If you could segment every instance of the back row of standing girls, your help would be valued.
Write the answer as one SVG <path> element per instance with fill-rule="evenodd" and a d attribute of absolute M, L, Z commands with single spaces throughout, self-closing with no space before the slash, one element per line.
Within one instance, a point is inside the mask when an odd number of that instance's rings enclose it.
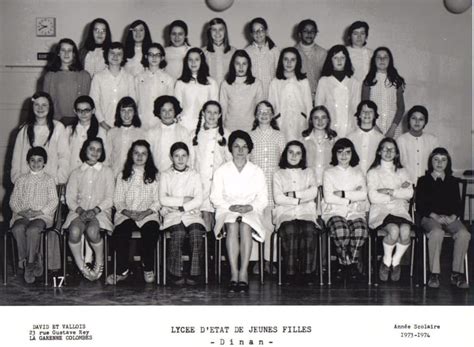
<path fill-rule="evenodd" d="M 190 47 L 187 37 L 188 28 L 185 22 L 177 20 L 168 25 L 169 46 L 165 48 L 152 40 L 149 28 L 144 21 L 136 20 L 130 25 L 124 45 L 112 41 L 109 25 L 104 19 L 99 18 L 90 23 L 87 37 L 80 53 L 73 41 L 64 38 L 60 41 L 44 79 L 44 90 L 52 96 L 57 111 L 54 117 L 68 124 L 74 117 L 72 104 L 77 96 L 90 93 L 96 104 L 96 114 L 102 128 L 109 130 L 113 125 L 117 103 L 123 96 L 130 96 L 137 102 L 143 127 L 150 128 L 158 124 L 153 115 L 153 101 L 161 95 L 175 95 L 183 108 L 179 121 L 191 132 L 195 132 L 199 111 L 206 100 L 219 100 L 223 108 L 224 126 L 230 131 L 241 129 L 249 131 L 252 126 L 254 109 L 257 102 L 268 99 L 279 115 L 278 123 L 287 140 L 300 139 L 313 104 L 326 106 L 333 119 L 333 128 L 341 138 L 356 128 L 352 117 L 360 100 L 371 99 L 378 105 L 380 116 L 377 120 L 377 126 L 384 135 L 394 137 L 400 134 L 400 123 L 404 113 L 403 93 L 406 83 L 396 70 L 391 51 L 386 47 L 379 47 L 374 53 L 366 47 L 369 28 L 366 22 L 356 21 L 347 30 L 347 46 L 337 45 L 327 51 L 314 42 L 319 30 L 315 21 L 307 19 L 298 24 L 298 45 L 280 51 L 268 35 L 268 26 L 264 18 L 255 18 L 247 25 L 253 42 L 243 50 L 237 50 L 230 45 L 226 23 L 221 18 L 214 18 L 207 25 L 207 44 L 203 49 Z"/>

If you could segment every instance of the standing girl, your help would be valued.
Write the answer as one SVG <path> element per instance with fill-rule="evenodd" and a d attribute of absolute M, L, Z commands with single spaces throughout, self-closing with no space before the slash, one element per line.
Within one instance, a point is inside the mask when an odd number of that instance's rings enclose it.
<path fill-rule="evenodd" d="M 103 273 L 104 263 L 104 256 L 103 241 L 100 233 L 101 229 L 112 231 L 111 210 L 113 205 L 114 179 L 112 170 L 107 166 L 103 164 L 106 156 L 102 139 L 98 138 L 85 140 L 80 155 L 83 164 L 71 173 L 66 190 L 66 201 L 70 211 L 62 228 L 68 229 L 69 239 L 68 243 L 75 262 L 84 277 L 91 281 L 99 279 Z M 86 266 L 83 256 L 81 238 L 85 234 L 95 254 L 95 261 L 93 269 Z"/>
<path fill-rule="evenodd" d="M 144 70 L 144 66 L 142 64 L 142 60 L 143 56 L 150 46 L 152 42 L 150 31 L 146 23 L 141 20 L 136 20 L 130 24 L 127 35 L 124 47 L 124 50 L 126 62 L 124 69 L 133 76 L 135 76 Z"/>
<path fill-rule="evenodd" d="M 210 76 L 215 79 L 219 86 L 226 76 L 230 61 L 235 51 L 235 48 L 230 46 L 226 22 L 221 18 L 215 18 L 208 22 L 207 37 L 207 45 L 203 50 L 210 69 Z"/>
<path fill-rule="evenodd" d="M 105 62 L 108 68 L 100 72 L 95 75 L 92 81 L 90 95 L 93 99 L 96 105 L 96 115 L 101 126 L 106 130 L 110 130 L 113 126 L 117 104 L 120 99 L 125 96 L 129 96 L 135 99 L 135 89 L 133 76 L 126 72 L 122 67 L 125 64 L 124 59 L 124 50 L 121 42 L 113 42 L 109 47 L 105 48 L 104 53 Z"/>
<path fill-rule="evenodd" d="M 394 66 L 393 56 L 390 50 L 386 47 L 380 47 L 375 50 L 371 60 L 369 73 L 367 75 L 362 86 L 362 100 L 371 100 L 375 102 L 378 107 L 379 117 L 376 122 L 378 127 L 385 136 L 396 138 L 401 134 L 401 127 L 398 126 L 402 120 L 405 109 L 403 93 L 405 86 L 404 78 L 399 75 L 397 70 Z"/>
<path fill-rule="evenodd" d="M 80 53 L 81 61 L 84 65 L 84 69 L 90 74 L 91 78 L 97 73 L 107 68 L 104 57 L 104 48 L 109 47 L 111 43 L 111 31 L 108 22 L 102 18 L 96 18 L 90 23 L 85 41 Z"/>
<path fill-rule="evenodd" d="M 329 51 L 323 67 L 322 76 L 318 83 L 315 100 L 315 105 L 325 105 L 333 119 L 333 127 L 339 137 L 344 137 L 355 128 L 353 118 L 361 97 L 360 84 L 353 76 L 353 71 L 351 61 L 346 47 L 339 45 L 335 45 Z"/>
<path fill-rule="evenodd" d="M 69 172 L 71 172 L 78 167 L 82 165 L 82 162 L 79 156 L 80 151 L 85 140 L 91 138 L 100 137 L 105 142 L 106 138 L 106 134 L 104 129 L 100 127 L 97 119 L 95 115 L 95 106 L 94 102 L 90 96 L 84 95 L 77 98 L 74 103 L 74 110 L 76 117 L 72 124 L 66 128 L 66 131 L 69 148 Z"/>
<path fill-rule="evenodd" d="M 129 273 L 128 258 L 131 235 L 133 231 L 138 230 L 142 238 L 143 249 L 144 279 L 146 283 L 153 283 L 155 279 L 154 266 L 154 250 L 157 242 L 159 229 L 159 223 L 158 171 L 153 161 L 149 143 L 144 140 L 138 140 L 133 143 L 128 152 L 126 161 L 122 172 L 116 183 L 114 198 L 114 205 L 117 211 L 115 218 L 115 226 L 112 238 L 116 252 L 117 265 L 116 276 L 112 274 L 107 277 L 107 284 L 114 284 L 127 278 Z"/>
<path fill-rule="evenodd" d="M 79 58 L 79 53 L 75 43 L 71 39 L 65 38 L 60 40 L 56 47 L 55 54 L 50 65 L 47 68 L 47 72 L 44 78 L 43 85 L 43 91 L 51 95 L 54 102 L 55 114 L 55 119 L 60 120 L 65 124 L 70 124 L 75 117 L 72 106 L 76 98 L 81 95 L 89 94 L 91 83 L 91 78 L 88 72 L 84 70 Z"/>
<path fill-rule="evenodd" d="M 207 64 L 206 59 L 202 50 L 198 48 L 190 48 L 185 55 L 182 75 L 176 83 L 175 88 L 175 95 L 182 106 L 183 110 L 180 120 L 182 125 L 186 127 L 191 132 L 195 132 L 199 116 L 199 112 L 205 102 L 209 100 L 218 100 L 218 86 L 215 80 L 209 77 L 209 68 Z"/>
<path fill-rule="evenodd" d="M 273 106 L 267 101 L 262 101 L 257 104 L 255 111 L 255 119 L 253 128 L 250 134 L 254 147 L 250 155 L 250 161 L 260 167 L 264 172 L 266 184 L 268 201 L 267 207 L 263 210 L 262 220 L 267 230 L 273 230 L 272 216 L 271 212 L 274 207 L 273 192 L 273 176 L 278 167 L 279 162 L 286 143 L 283 133 L 279 131 L 276 121 Z M 269 254 L 270 256 L 271 237 L 271 233 L 267 233 L 265 240 L 265 250 L 266 260 L 270 261 Z M 254 244 L 251 260 L 256 260 L 258 255 L 258 247 Z M 266 267 L 267 271 L 272 270 L 268 262 Z M 256 271 L 258 269 L 258 262 L 255 266 Z"/>
<path fill-rule="evenodd" d="M 278 63 L 276 74 L 276 78 L 271 81 L 269 89 L 269 100 L 275 107 L 276 113 L 280 115 L 278 120 L 278 124 L 288 141 L 293 140 L 301 139 L 301 133 L 306 127 L 308 115 L 312 107 L 311 91 L 309 83 L 305 73 L 302 73 L 302 62 L 301 57 L 297 49 L 293 47 L 288 47 L 282 50 Z"/>
<path fill-rule="evenodd" d="M 193 141 L 194 151 L 195 155 L 194 160 L 194 168 L 200 175 L 202 184 L 203 196 L 203 202 L 201 206 L 201 210 L 202 216 L 206 224 L 206 230 L 211 231 L 214 226 L 214 209 L 210 201 L 210 190 L 214 173 L 222 164 L 231 159 L 230 153 L 227 149 L 227 144 L 228 132 L 224 129 L 222 119 L 222 110 L 220 104 L 216 101 L 211 100 L 205 103 L 200 113 L 198 124 Z"/>
<path fill-rule="evenodd" d="M 283 255 L 285 261 L 287 282 L 292 283 L 298 271 L 297 261 L 299 258 L 299 268 L 303 276 L 303 280 L 307 285 L 312 282 L 310 274 L 314 271 L 314 257 L 316 249 L 316 235 L 322 231 L 316 220 L 317 217 L 315 199 L 317 197 L 318 189 L 313 171 L 306 166 L 306 151 L 303 144 L 298 141 L 291 141 L 286 146 L 281 157 L 279 165 L 280 169 L 275 172 L 273 179 L 273 193 L 276 206 L 273 212 L 275 227 L 282 239 Z"/>
<path fill-rule="evenodd" d="M 368 230 L 365 216 L 367 208 L 367 189 L 364 175 L 358 166 L 359 158 L 352 142 L 345 137 L 336 141 L 332 149 L 331 167 L 324 171 L 323 184 L 324 199 L 322 206 L 322 217 L 325 222 L 334 241 L 341 272 L 350 275 L 354 280 L 359 276 L 358 265 L 360 258 L 360 250 L 368 236 Z"/>
<path fill-rule="evenodd" d="M 169 45 L 165 49 L 167 60 L 166 72 L 170 75 L 176 80 L 182 75 L 183 69 L 183 61 L 187 51 L 190 47 L 187 36 L 188 34 L 188 29 L 187 25 L 184 21 L 180 20 L 175 20 L 169 25 L 168 29 Z"/>
<path fill-rule="evenodd" d="M 30 172 L 20 176 L 16 183 L 10 200 L 10 204 L 13 214 L 11 221 L 11 231 L 17 243 L 18 253 L 19 267 L 24 269 L 24 278 L 26 283 L 33 283 L 35 279 L 43 274 L 43 269 L 42 256 L 40 250 L 41 234 L 44 229 L 53 225 L 54 215 L 58 202 L 58 197 L 54 180 L 51 176 L 44 172 L 44 167 L 47 162 L 47 154 L 43 147 L 34 147 L 29 149 L 26 158 Z"/>
<path fill-rule="evenodd" d="M 361 84 L 364 80 L 368 72 L 373 51 L 366 47 L 368 34 L 369 34 L 369 25 L 363 21 L 356 21 L 350 25 L 347 31 L 347 47 L 354 70 L 354 76 Z"/>
<path fill-rule="evenodd" d="M 323 173 L 326 168 L 329 167 L 331 159 L 331 151 L 337 138 L 337 135 L 335 131 L 331 129 L 331 120 L 329 112 L 326 107 L 321 105 L 322 106 L 317 106 L 310 111 L 308 122 L 308 128 L 302 132 L 303 142 L 307 150 L 308 167 L 312 168 L 314 172 L 316 180 L 318 186 L 322 185 Z"/>
<path fill-rule="evenodd" d="M 167 64 L 165 57 L 165 49 L 158 43 L 152 43 L 144 55 L 142 61 L 145 71 L 138 74 L 135 78 L 135 85 L 137 96 L 137 101 L 141 120 L 145 129 L 149 129 L 158 124 L 159 120 L 154 117 L 153 110 L 154 101 L 161 95 L 173 95 L 175 80 L 167 73 L 164 70 Z"/>
<path fill-rule="evenodd" d="M 232 57 L 229 66 L 229 72 L 226 78 L 222 83 L 220 89 L 220 102 L 222 106 L 222 112 L 224 120 L 224 124 L 225 128 L 232 132 L 233 131 L 239 129 L 246 131 L 250 131 L 253 125 L 255 108 L 257 103 L 263 100 L 263 94 L 262 83 L 252 75 L 252 63 L 248 53 L 244 50 L 236 50 Z"/>
<path fill-rule="evenodd" d="M 205 230 L 205 224 L 201 216 L 200 209 L 202 202 L 202 186 L 199 174 L 188 166 L 189 150 L 186 144 L 181 141 L 171 145 L 170 154 L 173 163 L 172 167 L 161 174 L 159 188 L 159 195 L 162 208 L 163 224 L 160 228 L 171 235 L 170 248 L 168 255 L 168 270 L 172 276 L 175 284 L 180 285 L 185 281 L 190 285 L 197 285 L 200 279 L 202 259 L 203 237 Z M 191 250 L 191 263 L 188 278 L 184 279 L 182 269 L 182 249 L 186 234 L 189 235 L 189 243 Z"/>
<path fill-rule="evenodd" d="M 379 275 L 381 281 L 387 281 L 390 272 L 392 281 L 399 281 L 401 270 L 400 263 L 401 259 L 410 244 L 410 235 L 412 219 L 409 213 L 409 201 L 413 195 L 413 188 L 407 171 L 402 166 L 400 162 L 400 153 L 396 142 L 391 138 L 384 138 L 380 143 L 377 149 L 376 157 L 367 174 L 367 179 L 368 191 L 371 204 L 369 215 L 369 226 L 373 229 L 384 229 L 387 234 L 383 240 L 384 255 L 380 266 Z"/>
<path fill-rule="evenodd" d="M 131 97 L 123 97 L 119 102 L 116 109 L 114 127 L 107 133 L 107 145 L 106 147 L 110 154 L 107 163 L 112 169 L 116 178 L 123 169 L 127 156 L 129 150 L 132 143 L 139 139 L 145 139 L 145 134 L 141 128 L 141 124 L 136 103 Z"/>
<path fill-rule="evenodd" d="M 46 150 L 48 159 L 44 169 L 46 173 L 53 177 L 56 184 L 66 184 L 69 175 L 68 164 L 68 149 L 66 132 L 63 124 L 53 119 L 54 115 L 54 109 L 53 102 L 50 95 L 44 92 L 36 92 L 31 99 L 31 106 L 26 123 L 20 126 L 16 139 L 13 151 L 11 174 L 11 180 L 14 185 L 20 175 L 30 172 L 29 164 L 25 160 L 28 150 L 33 147 L 40 146 Z"/>
<path fill-rule="evenodd" d="M 263 92 L 263 98 L 268 99 L 269 87 L 270 83 L 275 76 L 276 69 L 279 55 L 279 50 L 268 34 L 268 26 L 266 22 L 263 18 L 253 18 L 248 27 L 253 42 L 245 48 L 251 59 L 252 63 L 252 74 L 262 82 Z"/>
<path fill-rule="evenodd" d="M 187 129 L 177 122 L 177 117 L 182 111 L 179 102 L 174 96 L 162 95 L 155 100 L 154 105 L 154 114 L 159 120 L 158 125 L 147 131 L 146 138 L 151 145 L 151 149 L 154 159 L 155 164 L 160 172 L 164 172 L 171 167 L 172 163 L 169 153 L 172 145 L 177 142 L 184 142 L 190 150 L 190 163 L 193 164 L 192 136 Z"/>

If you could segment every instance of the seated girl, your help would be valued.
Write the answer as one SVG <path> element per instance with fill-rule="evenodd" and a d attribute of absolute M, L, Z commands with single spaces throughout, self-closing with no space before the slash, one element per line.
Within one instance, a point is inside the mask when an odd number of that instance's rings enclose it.
<path fill-rule="evenodd" d="M 99 279 L 103 272 L 104 264 L 103 241 L 100 234 L 101 229 L 112 231 L 111 211 L 113 203 L 114 185 L 114 176 L 111 168 L 103 164 L 106 157 L 102 138 L 94 138 L 85 140 L 80 153 L 83 164 L 72 172 L 66 188 L 66 201 L 70 211 L 63 226 L 64 229 L 68 229 L 69 237 L 69 246 L 76 264 L 84 277 L 91 281 Z M 84 233 L 95 254 L 95 263 L 92 269 L 85 265 L 82 249 L 81 237 Z"/>
<path fill-rule="evenodd" d="M 409 201 L 413 195 L 413 188 L 407 170 L 403 168 L 400 162 L 400 152 L 396 143 L 392 138 L 384 138 L 380 143 L 376 152 L 376 157 L 367 174 L 367 181 L 370 201 L 369 226 L 373 229 L 383 228 L 387 234 L 383 240 L 384 257 L 379 270 L 380 281 L 388 281 L 389 272 L 392 281 L 399 281 L 401 272 L 400 261 L 410 244 L 410 236 L 412 221 L 409 211 Z"/>
<path fill-rule="evenodd" d="M 200 279 L 203 249 L 203 235 L 205 231 L 205 223 L 201 216 L 200 208 L 203 200 L 201 180 L 199 174 L 188 166 L 189 154 L 189 147 L 184 142 L 176 142 L 171 146 L 170 155 L 173 163 L 171 168 L 161 174 L 159 188 L 159 196 L 162 207 L 161 212 L 163 219 L 162 230 L 170 235 L 170 248 L 167 252 L 167 270 L 171 273 L 174 284 L 179 285 L 186 283 L 190 285 L 195 285 L 199 283 Z M 184 240 L 187 235 L 189 236 L 190 254 L 191 252 L 189 274 L 187 278 L 183 277 L 182 249 Z"/>
<path fill-rule="evenodd" d="M 437 147 L 430 154 L 427 173 L 418 180 L 416 192 L 416 203 L 417 211 L 421 218 L 421 225 L 428 237 L 429 263 L 431 273 L 428 284 L 429 288 L 438 288 L 440 284 L 439 278 L 440 274 L 440 258 L 445 232 L 449 233 L 454 241 L 451 280 L 452 285 L 465 289 L 469 288 L 469 284 L 464 279 L 463 260 L 468 249 L 471 236 L 461 220 L 464 210 L 459 191 L 459 183 L 452 175 L 452 163 L 450 155 L 445 148 Z"/>
<path fill-rule="evenodd" d="M 358 267 L 360 259 L 360 250 L 368 236 L 367 223 L 365 217 L 367 209 L 367 189 L 364 175 L 358 166 L 359 158 L 352 142 L 345 137 L 336 141 L 332 150 L 331 168 L 326 169 L 323 175 L 323 182 L 324 200 L 322 204 L 322 217 L 325 222 L 334 241 L 340 266 L 339 273 L 343 276 L 349 275 L 352 279 L 356 280 L 360 274 Z"/>
<path fill-rule="evenodd" d="M 210 197 L 216 209 L 216 224 L 214 230 L 217 240 L 226 235 L 226 244 L 231 272 L 231 281 L 229 287 L 229 292 L 245 292 L 249 291 L 248 278 L 248 266 L 252 249 L 252 237 L 259 242 L 263 242 L 267 231 L 262 220 L 264 210 L 268 203 L 267 190 L 264 173 L 262 169 L 247 159 L 253 148 L 253 143 L 249 134 L 238 129 L 230 134 L 228 144 L 228 149 L 232 154 L 233 160 L 225 163 L 215 172 Z M 240 269 L 239 266 L 239 254 L 240 256 Z"/>
<path fill-rule="evenodd" d="M 47 161 L 47 154 L 45 149 L 41 147 L 33 147 L 28 150 L 26 160 L 31 172 L 23 174 L 16 181 L 12 195 L 10 199 L 10 204 L 13 214 L 11 222 L 11 230 L 17 243 L 18 255 L 20 268 L 24 268 L 24 279 L 26 283 L 34 283 L 35 279 L 43 274 L 43 267 L 42 256 L 40 252 L 41 233 L 44 229 L 53 225 L 54 214 L 56 210 L 58 202 L 58 196 L 54 180 L 49 174 L 45 173 L 44 168 Z"/>
<path fill-rule="evenodd" d="M 129 274 L 129 268 L 127 263 L 131 236 L 133 231 L 140 231 L 143 243 L 142 260 L 144 267 L 144 279 L 146 283 L 153 283 L 155 279 L 154 266 L 154 250 L 158 239 L 159 223 L 158 175 L 158 171 L 154 163 L 149 144 L 146 140 L 137 140 L 132 145 L 128 152 L 124 168 L 116 183 L 114 198 L 114 205 L 117 211 L 115 215 L 115 227 L 112 239 L 116 253 L 116 277 L 113 273 L 107 277 L 107 283 L 113 285 L 126 279 Z"/>
<path fill-rule="evenodd" d="M 273 174 L 273 193 L 275 204 L 273 214 L 275 227 L 282 239 L 283 251 L 283 257 L 285 261 L 286 273 L 288 283 L 292 282 L 298 270 L 296 266 L 299 258 L 299 270 L 303 277 L 303 282 L 310 285 L 312 281 L 311 275 L 314 270 L 314 259 L 316 244 L 316 234 L 322 232 L 316 220 L 316 208 L 315 199 L 317 195 L 317 186 L 313 171 L 306 164 L 306 151 L 304 145 L 298 141 L 291 141 L 285 147 L 279 164 L 280 169 Z"/>

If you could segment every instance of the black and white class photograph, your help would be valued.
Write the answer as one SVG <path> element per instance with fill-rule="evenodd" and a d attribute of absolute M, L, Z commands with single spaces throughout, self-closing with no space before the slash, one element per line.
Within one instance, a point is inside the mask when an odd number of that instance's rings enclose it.
<path fill-rule="evenodd" d="M 395 310 L 399 316 L 387 322 L 399 345 L 418 341 L 420 346 L 436 343 L 438 334 L 460 334 L 452 329 L 461 315 L 472 322 L 474 263 L 473 243 L 474 197 L 472 90 L 472 0 L 0 0 L 0 214 L 1 264 L 0 309 L 5 312 L 0 331 L 15 325 L 19 334 L 11 346 L 54 340 L 104 345 L 101 334 L 117 334 L 117 326 L 100 329 L 77 312 L 87 313 L 92 321 L 99 317 L 99 307 L 118 324 L 128 315 L 147 322 L 159 316 L 160 328 L 172 337 L 167 346 L 194 344 L 183 339 L 206 335 L 207 341 L 194 340 L 195 346 L 265 345 L 269 346 L 314 345 L 323 326 L 331 324 L 322 317 L 301 321 L 309 312 L 333 312 L 330 319 L 374 320 Z M 214 308 L 221 314 L 238 317 L 228 326 L 212 326 Z M 179 327 L 162 315 L 179 311 L 184 316 Z M 405 308 L 424 315 L 417 321 L 399 313 Z M 448 315 L 457 316 L 452 326 L 436 320 Z M 183 326 L 190 316 L 194 325 L 209 320 L 209 326 Z M 261 315 L 260 326 L 248 326 L 254 322 L 254 314 Z M 246 331 L 245 339 L 230 336 Z"/>

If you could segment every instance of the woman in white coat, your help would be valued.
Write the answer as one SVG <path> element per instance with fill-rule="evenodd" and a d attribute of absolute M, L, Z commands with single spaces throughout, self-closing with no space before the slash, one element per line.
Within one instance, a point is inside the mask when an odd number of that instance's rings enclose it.
<path fill-rule="evenodd" d="M 267 205 L 267 192 L 264 173 L 260 168 L 248 160 L 248 156 L 253 148 L 253 143 L 248 133 L 238 130 L 231 133 L 228 143 L 229 150 L 232 154 L 233 160 L 223 164 L 215 173 L 210 198 L 216 209 L 216 224 L 214 230 L 217 239 L 222 238 L 226 232 L 226 243 L 231 271 L 231 281 L 229 287 L 229 292 L 248 292 L 248 268 L 252 247 L 252 236 L 256 241 L 263 242 L 266 231 L 262 221 L 263 211 Z M 239 253 L 241 258 L 239 267 Z M 225 225 L 225 231 L 221 230 Z"/>

